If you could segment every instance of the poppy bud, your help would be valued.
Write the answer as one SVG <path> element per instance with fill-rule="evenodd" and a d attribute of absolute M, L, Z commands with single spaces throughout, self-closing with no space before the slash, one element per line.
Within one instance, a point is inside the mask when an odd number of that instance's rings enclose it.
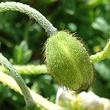
<path fill-rule="evenodd" d="M 47 66 L 48 73 L 49 73 L 52 75 L 54 79 L 59 85 L 64 86 L 72 90 L 79 90 L 88 88 L 93 82 L 94 80 L 95 75 L 94 74 L 94 70 L 92 62 L 90 58 L 86 49 L 81 42 L 71 35 L 66 32 L 62 31 L 61 31 L 59 32 L 58 32 L 48 39 L 45 46 L 45 54 Z"/>

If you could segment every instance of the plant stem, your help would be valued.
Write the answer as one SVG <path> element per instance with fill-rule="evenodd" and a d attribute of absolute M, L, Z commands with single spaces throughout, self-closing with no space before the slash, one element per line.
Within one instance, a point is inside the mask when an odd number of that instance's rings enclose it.
<path fill-rule="evenodd" d="M 3 66 L 7 69 L 9 73 L 15 80 L 19 86 L 21 90 L 23 95 L 26 102 L 26 107 L 29 108 L 33 108 L 31 109 L 36 110 L 34 109 L 36 105 L 33 100 L 31 95 L 30 94 L 30 93 L 24 81 L 18 72 L 14 69 L 9 61 L 0 53 L 0 62 L 2 65 Z"/>
<path fill-rule="evenodd" d="M 14 68 L 21 74 L 36 74 L 47 73 L 47 70 L 46 65 L 42 64 L 44 65 L 13 65 Z M 7 73 L 7 70 L 2 66 L 0 66 L 0 70 L 5 73 Z"/>
<path fill-rule="evenodd" d="M 17 2 L 4 2 L 6 3 L 2 2 L 0 4 L 0 12 L 9 11 L 7 10 L 17 11 L 27 14 L 30 18 L 34 18 L 45 30 L 48 34 L 50 36 L 58 30 L 54 27 L 53 26 L 41 13 L 27 5 Z"/>
<path fill-rule="evenodd" d="M 47 73 L 47 70 L 46 65 L 13 65 L 14 68 L 21 74 L 36 74 Z M 100 52 L 95 54 L 96 55 L 91 55 L 90 58 L 92 59 L 93 63 L 99 62 L 100 61 L 104 59 L 110 55 L 110 39 L 103 51 Z M 7 73 L 7 70 L 2 66 L 0 66 L 0 70 L 3 72 Z"/>
<path fill-rule="evenodd" d="M 103 51 L 99 52 L 94 55 L 91 55 L 90 59 L 91 58 L 93 62 L 94 63 L 98 62 L 108 57 L 109 55 L 110 57 L 110 38 L 109 40 Z"/>
<path fill-rule="evenodd" d="M 44 109 L 49 110 L 64 110 L 62 108 L 57 105 L 56 105 L 51 102 L 50 102 L 46 99 L 41 96 L 33 91 L 32 89 L 31 91 L 28 87 L 29 92 L 30 91 L 31 95 L 35 102 L 37 104 Z M 2 82 L 2 83 L 7 85 L 12 89 L 17 92 L 19 92 L 22 96 L 22 93 L 18 85 L 14 79 L 8 75 L 2 72 L 0 72 L 0 82 Z"/>

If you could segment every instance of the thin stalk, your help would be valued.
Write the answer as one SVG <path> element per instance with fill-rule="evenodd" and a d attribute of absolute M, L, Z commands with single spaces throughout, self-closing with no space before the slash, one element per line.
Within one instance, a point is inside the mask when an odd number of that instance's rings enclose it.
<path fill-rule="evenodd" d="M 19 11 L 19 12 L 27 14 L 30 18 L 34 18 L 45 30 L 48 34 L 50 36 L 58 30 L 43 16 L 40 12 L 39 12 L 35 9 L 31 8 L 30 6 L 17 2 L 4 2 L 6 3 L 2 2 L 0 4 L 0 12 L 2 12 L 10 10 L 15 11 Z"/>
<path fill-rule="evenodd" d="M 42 64 L 44 65 L 13 65 L 14 68 L 21 74 L 38 74 L 47 73 L 47 69 L 46 65 Z M 7 73 L 7 70 L 2 66 L 0 66 L 0 71 L 5 72 L 3 73 Z"/>
<path fill-rule="evenodd" d="M 8 71 L 11 77 L 12 76 L 13 77 L 19 86 L 21 90 L 23 95 L 26 102 L 26 107 L 30 109 L 31 110 L 35 110 L 36 105 L 32 98 L 32 96 L 31 96 L 29 91 L 24 81 L 20 75 L 13 67 L 9 61 L 0 53 L 0 65 L 1 63 L 3 67 L 4 66 Z"/>
<path fill-rule="evenodd" d="M 47 110 L 63 110 L 61 107 L 55 104 L 54 104 L 41 96 L 33 91 L 32 89 L 31 91 L 28 87 L 28 89 L 30 92 L 32 97 L 36 104 L 38 104 L 42 109 Z M 2 82 L 4 84 L 8 85 L 10 88 L 19 93 L 22 95 L 22 92 L 15 80 L 7 74 L 4 73 L 0 71 L 0 82 Z"/>
<path fill-rule="evenodd" d="M 94 55 L 91 55 L 90 59 L 91 58 L 93 62 L 94 63 L 98 62 L 102 60 L 103 60 L 109 56 L 110 56 L 110 38 L 109 40 L 103 51 L 99 52 Z"/>

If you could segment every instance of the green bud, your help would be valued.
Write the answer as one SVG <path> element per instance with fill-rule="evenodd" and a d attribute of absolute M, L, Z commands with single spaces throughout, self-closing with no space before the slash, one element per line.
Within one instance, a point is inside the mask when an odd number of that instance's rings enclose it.
<path fill-rule="evenodd" d="M 94 80 L 94 70 L 93 66 L 92 61 L 91 61 L 87 51 L 86 50 L 86 49 L 81 42 L 71 35 L 66 32 L 62 31 L 58 32 L 48 39 L 45 46 L 45 55 L 46 59 L 47 67 L 48 72 L 52 75 L 56 82 L 62 86 L 64 86 L 72 90 L 79 90 L 88 88 L 93 82 Z"/>

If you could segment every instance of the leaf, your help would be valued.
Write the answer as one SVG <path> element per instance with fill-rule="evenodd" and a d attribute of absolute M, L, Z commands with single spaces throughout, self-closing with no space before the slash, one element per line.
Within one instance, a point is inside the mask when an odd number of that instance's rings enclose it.
<path fill-rule="evenodd" d="M 107 87 L 108 83 L 103 80 L 102 81 L 102 77 L 101 79 L 99 75 L 96 75 L 97 77 L 95 82 L 91 88 L 90 90 L 91 90 L 97 95 L 101 97 L 110 98 L 110 93 L 109 95 L 110 88 Z"/>
<path fill-rule="evenodd" d="M 92 27 L 95 29 L 100 31 L 106 34 L 107 33 L 109 32 L 110 25 L 109 27 L 108 23 L 105 21 L 106 20 L 101 17 L 97 17 L 99 18 L 96 18 L 96 21 L 92 23 Z"/>
<path fill-rule="evenodd" d="M 75 32 L 77 30 L 77 26 L 73 23 L 68 23 L 68 28 L 72 31 L 70 32 Z"/>
<path fill-rule="evenodd" d="M 28 44 L 24 41 L 23 41 L 19 44 L 21 45 L 16 45 L 14 49 L 13 56 L 14 62 L 17 64 L 25 64 L 30 60 L 32 53 L 32 51 L 28 49 Z"/>
<path fill-rule="evenodd" d="M 95 62 L 95 67 L 96 71 L 100 74 L 101 77 L 107 81 L 110 81 L 110 62 L 107 58 L 106 60 L 96 63 Z"/>
<path fill-rule="evenodd" d="M 72 15 L 75 13 L 75 0 L 62 0 L 63 4 L 65 8 L 66 12 Z"/>
<path fill-rule="evenodd" d="M 102 3 L 103 3 L 104 0 L 88 0 L 87 3 L 88 7 L 95 7 Z"/>

